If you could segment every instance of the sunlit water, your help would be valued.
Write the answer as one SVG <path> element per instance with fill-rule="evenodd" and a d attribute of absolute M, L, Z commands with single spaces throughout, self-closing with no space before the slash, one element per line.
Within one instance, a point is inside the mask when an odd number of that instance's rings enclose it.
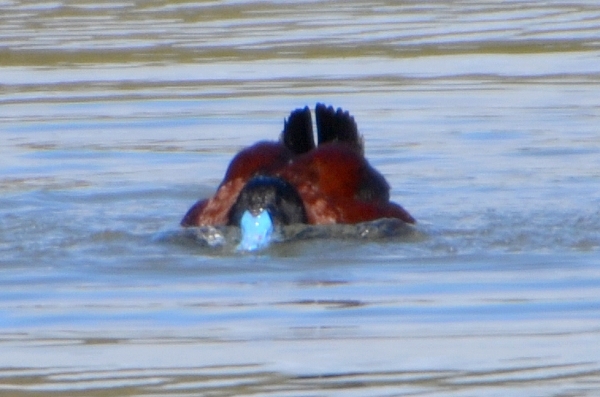
<path fill-rule="evenodd" d="M 594 2 L 224 2 L 50 2 L 0 1 L 0 393 L 13 395 L 150 395 L 597 396 L 600 390 L 600 7 Z M 276 139 L 290 110 L 321 101 L 352 112 L 365 139 L 367 159 L 390 181 L 392 197 L 418 218 L 418 226 L 386 233 L 317 232 L 279 244 L 259 254 L 236 254 L 233 244 L 214 247 L 204 244 L 197 231 L 182 231 L 177 224 L 194 200 L 214 193 L 232 156 L 242 147 L 261 139 Z"/>

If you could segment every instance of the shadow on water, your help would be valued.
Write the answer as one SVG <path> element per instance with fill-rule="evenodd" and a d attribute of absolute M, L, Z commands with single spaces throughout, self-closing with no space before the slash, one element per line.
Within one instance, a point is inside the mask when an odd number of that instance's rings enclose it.
<path fill-rule="evenodd" d="M 424 239 L 425 235 L 416 228 L 401 221 L 390 219 L 383 219 L 356 225 L 289 225 L 276 231 L 272 245 L 266 249 L 251 253 L 237 252 L 236 248 L 240 238 L 240 230 L 236 227 L 201 227 L 187 228 L 176 231 L 160 233 L 156 238 L 160 242 L 170 242 L 188 247 L 193 247 L 204 254 L 224 255 L 231 254 L 244 255 L 262 255 L 269 254 L 277 256 L 287 256 L 296 254 L 302 251 L 303 246 L 313 246 L 320 240 L 346 242 L 350 245 L 363 244 L 367 242 L 414 242 Z"/>

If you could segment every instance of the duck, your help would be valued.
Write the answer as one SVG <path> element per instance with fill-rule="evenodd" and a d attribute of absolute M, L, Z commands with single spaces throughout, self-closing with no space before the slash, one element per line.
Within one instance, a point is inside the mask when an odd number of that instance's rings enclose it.
<path fill-rule="evenodd" d="M 213 226 L 233 226 L 241 228 L 240 250 L 251 251 L 263 248 L 270 244 L 274 231 L 281 227 L 297 223 L 312 225 L 354 224 L 386 218 L 397 219 L 407 224 L 416 224 L 415 218 L 400 205 L 390 200 L 390 186 L 384 177 L 365 159 L 363 138 L 359 133 L 354 117 L 342 109 L 317 103 L 315 108 L 316 142 L 314 136 L 311 111 L 308 106 L 293 110 L 285 121 L 283 129 L 277 141 L 260 141 L 239 151 L 230 162 L 223 179 L 213 196 L 197 201 L 187 212 L 181 221 L 182 227 Z"/>

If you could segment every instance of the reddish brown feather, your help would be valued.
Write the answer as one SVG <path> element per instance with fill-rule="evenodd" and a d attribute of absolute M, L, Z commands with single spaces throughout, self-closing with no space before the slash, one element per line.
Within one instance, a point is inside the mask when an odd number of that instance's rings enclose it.
<path fill-rule="evenodd" d="M 415 219 L 399 205 L 389 201 L 389 186 L 382 175 L 372 168 L 363 155 L 363 146 L 353 117 L 346 112 L 317 104 L 316 114 L 319 139 L 319 146 L 314 147 L 309 108 L 299 109 L 291 113 L 290 118 L 286 121 L 280 142 L 262 141 L 240 151 L 232 160 L 216 193 L 212 198 L 197 202 L 187 213 L 181 222 L 182 226 L 227 225 L 230 208 L 234 205 L 241 190 L 250 179 L 258 175 L 280 177 L 295 187 L 303 202 L 309 224 L 357 223 L 382 218 L 396 218 L 408 223 L 415 223 Z"/>
<path fill-rule="evenodd" d="M 248 180 L 256 174 L 282 177 L 295 187 L 304 203 L 309 223 L 314 224 L 355 223 L 384 218 L 396 218 L 408 223 L 415 223 L 414 218 L 398 204 L 376 197 L 369 201 L 356 198 L 360 187 L 379 177 L 365 159 L 353 149 L 342 143 L 329 143 L 318 147 L 309 152 L 294 157 L 280 142 L 262 142 L 245 149 L 235 156 L 231 163 L 224 179 L 216 193 L 212 198 L 198 202 L 189 210 L 182 221 L 183 226 L 214 225 L 225 225 L 228 221 L 227 216 L 239 193 Z"/>

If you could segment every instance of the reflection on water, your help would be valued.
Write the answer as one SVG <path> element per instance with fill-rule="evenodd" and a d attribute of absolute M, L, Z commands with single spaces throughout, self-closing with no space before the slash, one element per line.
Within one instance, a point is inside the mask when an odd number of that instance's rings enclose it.
<path fill-rule="evenodd" d="M 418 395 L 443 392 L 447 395 L 457 395 L 477 393 L 483 390 L 488 393 L 511 392 L 550 395 L 563 389 L 564 383 L 593 384 L 598 374 L 586 365 L 534 367 L 519 365 L 506 369 L 500 376 L 496 371 L 479 370 L 467 371 L 441 370 L 432 372 L 427 370 L 350 372 L 315 375 L 288 376 L 249 365 L 188 368 L 165 368 L 157 372 L 140 369 L 94 371 L 86 372 L 74 369 L 63 372 L 48 370 L 41 372 L 21 368 L 0 373 L 9 385 L 5 391 L 24 390 L 30 393 L 67 393 L 72 396 L 87 395 L 91 393 L 108 393 L 121 396 L 142 395 L 192 395 L 205 394 L 228 395 L 279 395 L 283 394 L 292 396 L 319 395 L 325 391 L 330 395 L 360 395 L 364 393 L 379 395 L 397 394 Z M 583 394 L 593 392 L 596 388 L 587 386 L 567 390 L 568 393 Z M 185 349 L 185 346 L 174 346 L 175 350 Z M 145 346 L 155 348 L 154 344 Z"/>
<path fill-rule="evenodd" d="M 600 43 L 600 7 L 593 2 L 367 2 L 83 2 L 51 1 L 31 3 L 15 0 L 0 3 L 0 392 L 12 395 L 304 395 L 561 395 L 596 396 L 600 387 L 600 362 L 594 346 L 600 343 L 599 193 Z M 354 115 L 365 138 L 367 158 L 390 181 L 392 198 L 418 218 L 418 226 L 401 231 L 379 224 L 334 229 L 304 228 L 290 231 L 289 240 L 258 254 L 243 255 L 225 247 L 207 247 L 195 230 L 182 231 L 177 224 L 192 202 L 213 193 L 235 151 L 261 139 L 277 139 L 289 111 L 318 101 L 343 107 Z"/>
<path fill-rule="evenodd" d="M 293 242 L 320 239 L 332 240 L 348 239 L 362 241 L 389 239 L 393 238 L 397 241 L 416 241 L 426 239 L 426 234 L 413 227 L 397 219 L 381 219 L 374 221 L 357 224 L 319 225 L 309 225 L 295 224 L 275 229 L 273 234 L 272 243 L 280 245 L 279 249 L 284 249 Z M 181 241 L 190 240 L 205 248 L 211 248 L 216 250 L 212 253 L 223 252 L 231 254 L 239 252 L 240 232 L 239 227 L 216 227 L 209 226 L 203 227 L 186 228 L 175 233 L 167 234 L 161 238 L 166 240 Z M 257 251 L 265 251 L 267 247 L 260 247 Z"/>

